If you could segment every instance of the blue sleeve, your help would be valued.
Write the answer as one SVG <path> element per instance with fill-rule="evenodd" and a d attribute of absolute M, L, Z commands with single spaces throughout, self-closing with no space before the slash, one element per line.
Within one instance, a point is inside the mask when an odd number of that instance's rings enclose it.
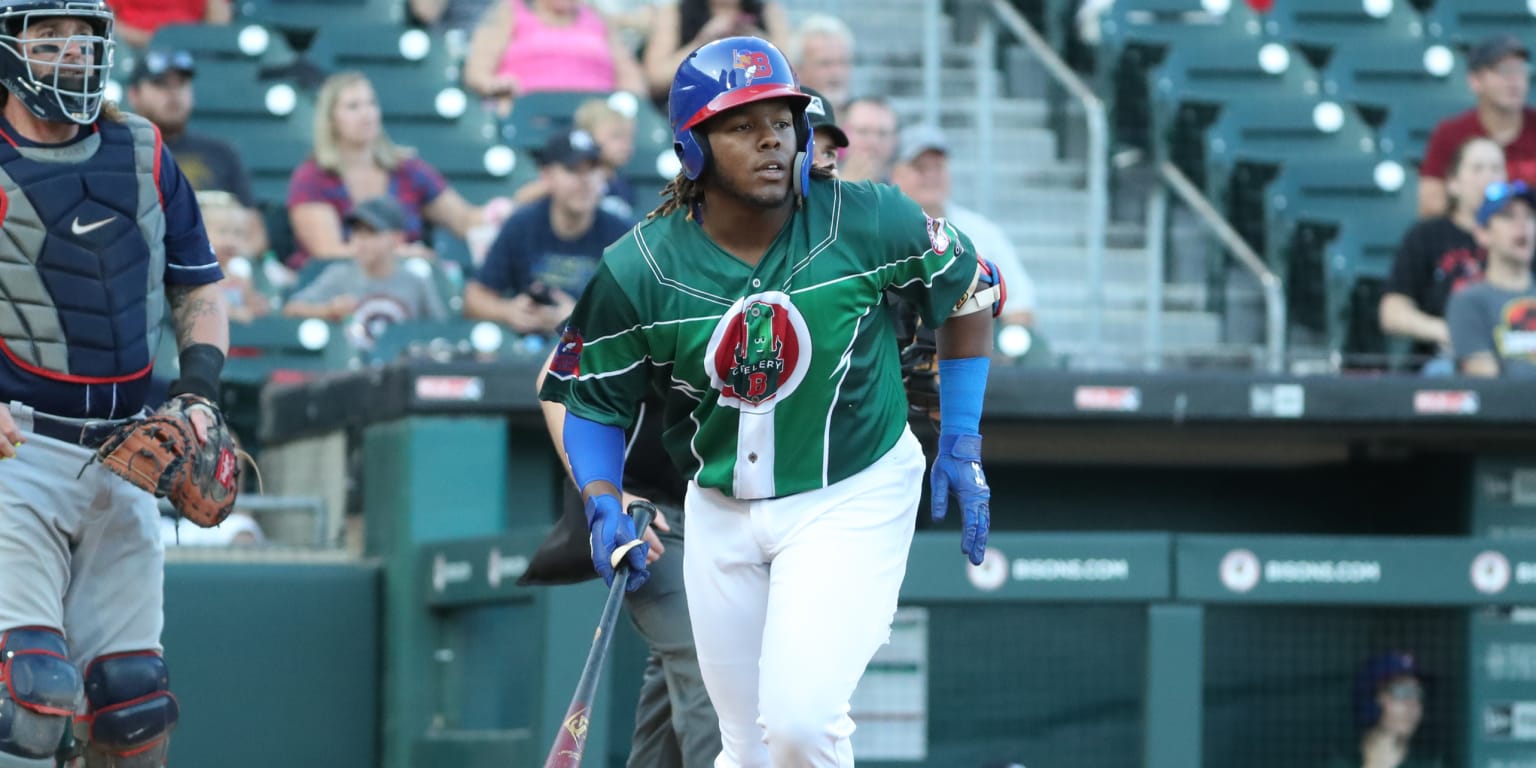
<path fill-rule="evenodd" d="M 615 426 L 600 424 L 581 417 L 567 410 L 563 429 L 565 449 L 577 487 L 584 490 L 591 482 L 606 481 L 622 490 L 625 438 L 624 431 Z"/>
<path fill-rule="evenodd" d="M 526 246 L 529 235 L 522 223 L 524 217 L 515 216 L 509 218 L 490 247 L 475 279 L 482 285 L 502 295 L 514 295 L 523 291 L 529 282 Z"/>
<path fill-rule="evenodd" d="M 200 285 L 220 281 L 223 275 L 206 234 L 194 190 L 172 158 L 169 149 L 161 147 L 159 187 L 166 226 L 164 240 L 166 259 L 165 283 L 172 285 Z"/>

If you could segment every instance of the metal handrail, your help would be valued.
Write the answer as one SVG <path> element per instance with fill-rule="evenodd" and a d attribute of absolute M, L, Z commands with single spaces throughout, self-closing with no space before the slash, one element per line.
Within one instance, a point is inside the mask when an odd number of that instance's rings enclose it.
<path fill-rule="evenodd" d="M 1006 0 L 989 0 L 993 15 L 1043 63 L 1048 71 L 1083 107 L 1088 128 L 1087 187 L 1088 199 L 1086 208 L 1088 265 L 1089 324 L 1088 333 L 1091 347 L 1096 350 L 1102 349 L 1105 303 L 1103 265 L 1107 216 L 1108 134 L 1106 112 L 1103 103 L 1040 35 L 1023 15 Z"/>
<path fill-rule="evenodd" d="M 1286 324 L 1286 308 L 1280 279 L 1267 267 L 1256 253 L 1177 166 L 1168 161 L 1162 161 L 1157 165 L 1161 178 L 1200 219 L 1234 257 L 1256 277 L 1262 290 L 1266 313 L 1266 370 L 1271 373 L 1283 373 L 1285 356 L 1284 339 Z M 1148 237 L 1164 237 L 1164 232 L 1149 232 Z"/>

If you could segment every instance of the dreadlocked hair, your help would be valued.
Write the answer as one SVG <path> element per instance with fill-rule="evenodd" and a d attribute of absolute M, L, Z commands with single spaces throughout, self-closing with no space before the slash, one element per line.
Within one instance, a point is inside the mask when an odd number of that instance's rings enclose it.
<path fill-rule="evenodd" d="M 666 216 L 686 206 L 686 218 L 693 221 L 695 204 L 702 199 L 703 185 L 696 179 L 688 179 L 683 172 L 679 172 L 659 193 L 664 199 L 661 205 L 646 215 L 647 220 Z M 810 171 L 810 177 L 814 180 L 826 180 L 836 178 L 833 171 L 813 166 Z M 803 197 L 796 196 L 796 207 L 803 204 Z"/>

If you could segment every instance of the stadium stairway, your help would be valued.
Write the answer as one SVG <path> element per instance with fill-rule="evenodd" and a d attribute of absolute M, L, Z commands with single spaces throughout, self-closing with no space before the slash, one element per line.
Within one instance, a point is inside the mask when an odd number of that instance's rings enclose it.
<path fill-rule="evenodd" d="M 941 20 L 940 38 L 946 48 L 942 61 L 939 118 L 952 147 L 953 200 L 987 215 L 1007 232 L 1037 287 L 1037 326 L 1064 367 L 1141 367 L 1146 361 L 1148 251 L 1141 223 L 1111 223 L 1104 256 L 1105 298 L 1101 348 L 1093 349 L 1089 341 L 1086 155 L 1083 121 L 1074 105 L 1065 120 L 1052 118 L 1046 71 L 1024 48 L 1005 36 L 994 84 L 992 139 L 993 195 L 982 200 L 976 63 L 970 49 L 975 33 L 947 16 Z M 904 126 L 923 120 L 922 24 L 923 0 L 844 0 L 837 10 L 857 36 L 854 94 L 881 94 L 891 99 Z M 1163 363 L 1176 366 L 1228 363 L 1249 367 L 1255 348 L 1250 344 L 1224 345 L 1221 315 L 1207 310 L 1207 287 L 1202 280 L 1163 286 Z M 824 6 L 812 0 L 791 0 L 788 5 L 795 20 Z"/>

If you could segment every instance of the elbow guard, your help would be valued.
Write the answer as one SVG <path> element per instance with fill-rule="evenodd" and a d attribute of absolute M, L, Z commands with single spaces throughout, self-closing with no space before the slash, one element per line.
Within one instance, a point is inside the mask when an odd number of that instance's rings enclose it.
<path fill-rule="evenodd" d="M 1006 285 L 1002 274 L 994 262 L 978 256 L 977 274 L 971 286 L 950 314 L 950 318 L 963 316 L 989 309 L 993 318 L 1002 314 L 1007 298 Z"/>

